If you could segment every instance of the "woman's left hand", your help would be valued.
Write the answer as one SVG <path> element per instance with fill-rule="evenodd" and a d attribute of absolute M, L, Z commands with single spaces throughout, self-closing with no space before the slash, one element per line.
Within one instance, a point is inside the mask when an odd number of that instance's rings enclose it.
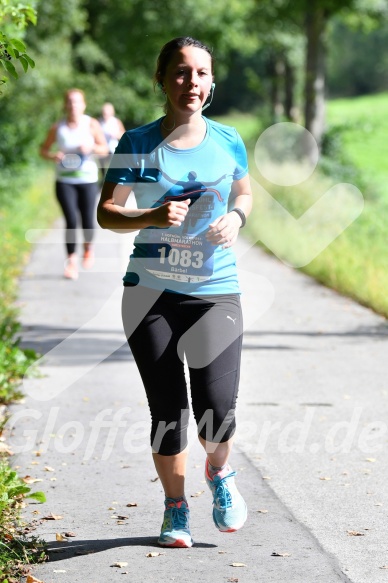
<path fill-rule="evenodd" d="M 241 219 L 237 213 L 232 211 L 214 220 L 209 226 L 209 230 L 206 236 L 207 240 L 214 245 L 222 245 L 223 249 L 229 248 L 236 242 L 241 224 Z"/>

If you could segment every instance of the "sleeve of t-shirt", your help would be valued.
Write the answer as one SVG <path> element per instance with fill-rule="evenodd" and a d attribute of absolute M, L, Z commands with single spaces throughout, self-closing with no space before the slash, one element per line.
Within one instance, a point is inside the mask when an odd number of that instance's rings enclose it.
<path fill-rule="evenodd" d="M 115 150 L 108 170 L 106 174 L 105 181 L 120 184 L 136 183 L 136 177 L 132 166 L 134 157 L 134 151 L 132 141 L 128 133 L 125 133 L 121 138 Z"/>
<path fill-rule="evenodd" d="M 236 130 L 236 141 L 235 156 L 236 164 L 235 171 L 233 176 L 234 180 L 239 180 L 248 174 L 248 162 L 246 149 L 242 139 Z"/>

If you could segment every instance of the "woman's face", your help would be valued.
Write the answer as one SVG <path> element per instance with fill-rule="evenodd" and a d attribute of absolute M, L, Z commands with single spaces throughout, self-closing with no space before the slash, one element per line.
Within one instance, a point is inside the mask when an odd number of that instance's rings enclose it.
<path fill-rule="evenodd" d="M 211 85 L 213 81 L 211 57 L 208 52 L 203 49 L 191 46 L 187 46 L 175 51 L 169 64 L 167 67 L 165 77 L 161 80 L 167 97 L 168 109 L 176 113 L 194 113 L 201 109 L 211 89 Z"/>
<path fill-rule="evenodd" d="M 72 92 L 68 94 L 65 103 L 65 108 L 68 114 L 77 116 L 83 114 L 86 108 L 86 104 L 84 98 L 82 94 L 78 92 Z"/>

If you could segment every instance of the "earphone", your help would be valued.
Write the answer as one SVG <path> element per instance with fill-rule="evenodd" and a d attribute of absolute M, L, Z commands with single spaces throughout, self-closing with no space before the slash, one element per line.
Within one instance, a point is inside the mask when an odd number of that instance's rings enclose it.
<path fill-rule="evenodd" d="M 204 110 L 211 105 L 213 98 L 215 87 L 215 83 L 213 82 L 211 86 L 210 92 L 209 95 L 210 99 L 209 103 L 204 106 L 203 105 L 202 111 Z"/>

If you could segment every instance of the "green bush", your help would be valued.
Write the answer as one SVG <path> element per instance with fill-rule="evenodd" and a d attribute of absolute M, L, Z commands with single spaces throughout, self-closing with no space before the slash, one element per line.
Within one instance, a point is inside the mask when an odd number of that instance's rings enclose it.
<path fill-rule="evenodd" d="M 20 324 L 16 321 L 14 311 L 10 309 L 4 310 L 0 317 L 0 404 L 7 404 L 23 396 L 19 388 L 20 381 L 39 356 L 33 350 L 27 349 L 22 349 L 19 347 L 20 339 L 19 333 L 21 328 Z"/>
<path fill-rule="evenodd" d="M 40 502 L 45 502 L 45 496 L 43 492 L 31 492 L 31 488 L 26 485 L 17 475 L 17 473 L 8 466 L 5 461 L 0 461 L 0 571 L 1 581 L 19 581 L 13 577 L 20 573 L 21 565 L 46 560 L 45 546 L 44 542 L 33 536 L 28 536 L 26 530 L 20 522 L 20 511 L 26 498 L 34 499 Z"/>

